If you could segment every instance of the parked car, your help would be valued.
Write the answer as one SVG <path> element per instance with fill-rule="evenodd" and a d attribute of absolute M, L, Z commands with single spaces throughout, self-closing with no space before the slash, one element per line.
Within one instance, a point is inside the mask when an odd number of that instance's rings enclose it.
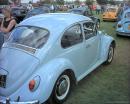
<path fill-rule="evenodd" d="M 19 23 L 25 18 L 27 11 L 27 9 L 22 7 L 13 7 L 11 10 L 12 14 L 16 19 L 17 23 Z"/>
<path fill-rule="evenodd" d="M 99 29 L 100 25 L 100 19 L 94 16 L 89 8 L 81 7 L 77 8 L 76 8 L 68 10 L 68 13 L 72 13 L 86 16 L 91 18 L 96 24 Z"/>
<path fill-rule="evenodd" d="M 4 20 L 4 15 L 2 14 L 0 14 L 0 25 L 1 25 L 3 18 Z"/>
<path fill-rule="evenodd" d="M 2 13 L 2 8 L 0 6 L 0 26 L 2 21 L 4 17 L 4 15 Z"/>
<path fill-rule="evenodd" d="M 23 102 L 23 104 L 32 104 L 48 102 L 50 101 L 58 103 L 62 103 L 65 101 L 69 94 L 73 85 L 74 85 L 95 69 L 100 65 L 104 63 L 110 64 L 113 60 L 115 44 L 115 40 L 110 36 L 102 32 L 98 32 L 93 21 L 89 18 L 81 15 L 65 13 L 57 13 L 55 14 L 43 14 L 36 16 L 30 18 L 23 21 L 12 31 L 9 39 L 3 46 L 0 53 L 0 102 L 8 102 L 11 104 L 14 102 L 20 104 Z"/>
<path fill-rule="evenodd" d="M 118 9 L 117 7 L 110 7 L 105 10 L 107 11 L 103 13 L 102 17 L 103 21 L 117 21 Z"/>
<path fill-rule="evenodd" d="M 50 12 L 49 8 L 45 7 L 37 7 L 28 12 L 25 18 L 26 19 L 33 16 L 46 13 L 50 13 Z"/>
<path fill-rule="evenodd" d="M 121 18 L 122 18 L 117 24 L 116 32 L 118 36 L 119 35 L 130 36 L 130 9 L 129 9 L 125 11 L 124 12 Z"/>

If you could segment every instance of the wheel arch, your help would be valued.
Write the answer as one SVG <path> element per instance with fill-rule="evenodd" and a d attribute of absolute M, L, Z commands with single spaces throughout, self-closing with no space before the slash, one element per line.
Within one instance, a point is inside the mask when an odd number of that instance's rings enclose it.
<path fill-rule="evenodd" d="M 101 58 L 104 63 L 107 59 L 109 48 L 112 43 L 115 49 L 116 47 L 116 42 L 113 37 L 112 37 L 108 35 L 103 35 L 102 33 L 101 42 Z"/>
<path fill-rule="evenodd" d="M 74 72 L 72 69 L 67 69 L 62 73 L 66 72 L 70 75 L 71 79 L 71 80 L 73 83 L 71 84 L 76 85 L 77 84 L 77 80 Z"/>
<path fill-rule="evenodd" d="M 111 43 L 114 47 L 115 49 L 116 47 L 116 43 L 114 39 Z"/>
<path fill-rule="evenodd" d="M 48 100 L 51 96 L 51 94 L 55 86 L 55 84 L 57 80 L 60 76 L 61 75 L 65 72 L 67 72 L 70 76 L 71 77 L 73 82 L 74 82 L 73 85 L 76 85 L 77 82 L 76 77 L 74 70 L 75 67 L 73 65 L 69 60 L 61 58 L 56 58 L 58 59 L 55 59 L 45 65 L 41 66 L 41 68 L 36 72 L 40 74 L 41 78 L 42 81 L 41 86 L 45 86 L 42 88 L 44 88 L 42 93 L 40 94 L 42 95 L 40 101 L 43 102 Z M 46 95 L 43 95 L 43 93 L 46 93 Z"/>

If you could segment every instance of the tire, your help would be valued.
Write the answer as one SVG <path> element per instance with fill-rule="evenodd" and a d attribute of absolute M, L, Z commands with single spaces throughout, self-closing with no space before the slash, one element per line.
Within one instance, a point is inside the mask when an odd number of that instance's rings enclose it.
<path fill-rule="evenodd" d="M 70 75 L 66 72 L 64 72 L 64 73 L 60 75 L 56 82 L 51 95 L 47 102 L 47 104 L 63 104 L 61 103 L 65 102 L 69 95 L 71 91 L 72 86 L 71 79 Z"/>
<path fill-rule="evenodd" d="M 109 48 L 107 59 L 105 63 L 105 64 L 109 64 L 113 61 L 114 55 L 114 44 L 111 43 L 110 47 Z"/>
<path fill-rule="evenodd" d="M 97 29 L 101 28 L 100 27 L 100 22 L 101 21 L 97 20 Z"/>

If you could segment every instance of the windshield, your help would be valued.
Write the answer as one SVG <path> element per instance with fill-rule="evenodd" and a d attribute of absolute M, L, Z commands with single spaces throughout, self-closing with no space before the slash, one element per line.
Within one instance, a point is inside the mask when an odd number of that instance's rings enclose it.
<path fill-rule="evenodd" d="M 50 12 L 46 9 L 38 8 L 36 8 L 28 12 L 25 18 L 25 19 L 30 17 L 33 16 L 45 13 L 49 13 Z"/>
<path fill-rule="evenodd" d="M 116 9 L 114 8 L 108 8 L 108 10 L 106 11 L 111 12 L 116 12 Z"/>
<path fill-rule="evenodd" d="M 39 8 L 38 9 L 34 9 L 28 13 L 32 14 L 40 14 L 44 13 L 43 9 Z"/>
<path fill-rule="evenodd" d="M 68 12 L 76 14 L 82 14 L 82 11 L 80 10 L 72 10 Z"/>
<path fill-rule="evenodd" d="M 125 18 L 130 18 L 130 12 L 128 12 L 125 14 Z"/>
<path fill-rule="evenodd" d="M 43 29 L 36 27 L 26 26 L 22 27 L 24 26 L 20 27 L 18 27 L 13 30 L 11 34 L 11 37 L 9 39 L 9 43 L 14 43 L 23 45 L 28 46 L 34 48 L 39 48 L 43 47 L 43 45 L 47 42 L 49 35 L 49 31 L 45 30 L 47 29 Z"/>

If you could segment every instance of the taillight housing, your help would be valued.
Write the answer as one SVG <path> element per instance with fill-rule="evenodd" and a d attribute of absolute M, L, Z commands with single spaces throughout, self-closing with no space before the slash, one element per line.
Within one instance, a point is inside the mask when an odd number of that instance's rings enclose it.
<path fill-rule="evenodd" d="M 36 81 L 35 80 L 31 80 L 29 83 L 29 90 L 32 91 L 33 91 L 33 90 L 35 87 Z"/>
<path fill-rule="evenodd" d="M 30 79 L 28 86 L 29 90 L 33 92 L 34 91 L 39 87 L 40 81 L 40 76 L 38 76 L 34 77 L 31 81 Z"/>
<path fill-rule="evenodd" d="M 117 25 L 119 29 L 120 28 L 123 26 L 120 24 Z"/>

